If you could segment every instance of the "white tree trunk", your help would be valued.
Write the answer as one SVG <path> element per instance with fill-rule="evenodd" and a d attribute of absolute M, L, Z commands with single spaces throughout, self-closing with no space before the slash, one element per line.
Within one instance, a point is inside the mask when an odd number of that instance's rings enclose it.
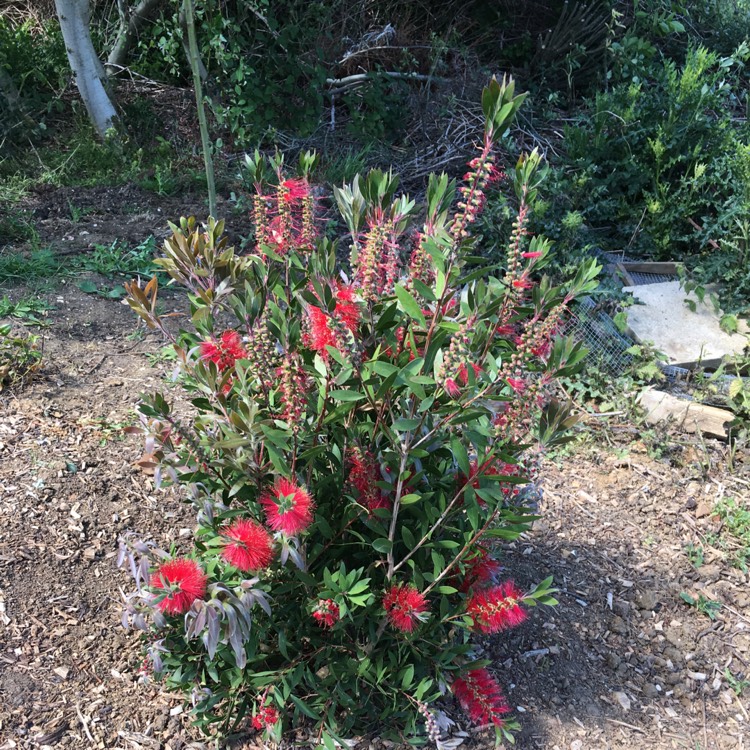
<path fill-rule="evenodd" d="M 90 15 L 89 0 L 54 0 L 66 48 L 68 58 L 78 89 L 91 121 L 99 135 L 103 138 L 108 130 L 113 127 L 117 114 L 103 83 L 105 76 L 103 67 L 95 52 L 90 36 L 89 23 Z"/>

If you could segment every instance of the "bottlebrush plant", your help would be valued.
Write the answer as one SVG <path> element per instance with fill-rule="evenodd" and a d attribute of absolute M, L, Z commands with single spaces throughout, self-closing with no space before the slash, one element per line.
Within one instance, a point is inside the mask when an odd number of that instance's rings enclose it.
<path fill-rule="evenodd" d="M 248 158 L 247 166 L 255 191 L 256 248 L 240 256 L 227 243 L 222 222 L 181 219 L 157 263 L 189 293 L 193 329 L 174 335 L 156 311 L 157 281 L 128 284 L 128 303 L 151 328 L 159 329 L 174 344 L 190 401 L 178 409 L 160 392 L 147 396 L 139 408 L 158 480 L 184 487 L 197 510 L 198 525 L 193 550 L 168 553 L 139 541 L 124 539 L 121 561 L 129 561 L 138 587 L 127 603 L 124 619 L 146 631 L 152 670 L 190 694 L 199 726 L 224 733 L 257 729 L 279 739 L 283 728 L 308 721 L 318 744 L 333 749 L 335 740 L 376 730 L 407 737 L 439 738 L 443 707 L 453 694 L 472 722 L 494 726 L 499 740 L 516 727 L 501 689 L 476 643 L 521 622 L 535 603 L 553 604 L 549 579 L 523 592 L 496 559 L 496 543 L 514 539 L 534 521 L 523 490 L 537 446 L 558 442 L 574 419 L 547 395 L 554 376 L 570 374 L 585 355 L 580 346 L 556 334 L 571 299 L 594 288 L 598 267 L 591 261 L 565 287 L 554 287 L 538 273 L 547 260 L 549 241 L 526 234 L 526 219 L 545 171 L 536 151 L 520 158 L 511 177 L 520 208 L 503 267 L 486 268 L 472 253 L 472 231 L 488 190 L 500 177 L 491 152 L 525 97 L 515 94 L 513 80 L 492 81 L 484 92 L 485 135 L 460 188 L 446 176 L 430 176 L 424 208 L 396 193 L 397 177 L 376 170 L 333 192 L 351 240 L 350 274 L 337 271 L 336 246 L 320 237 L 309 176 L 316 157 L 303 154 L 298 177 L 287 177 L 282 159 Z"/>

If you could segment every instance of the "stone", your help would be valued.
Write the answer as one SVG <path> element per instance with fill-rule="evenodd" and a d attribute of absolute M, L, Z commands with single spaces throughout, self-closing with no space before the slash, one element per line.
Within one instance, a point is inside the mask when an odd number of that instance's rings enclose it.
<path fill-rule="evenodd" d="M 656 593 L 651 590 L 645 590 L 637 593 L 635 597 L 635 603 L 641 610 L 651 611 L 655 610 L 659 604 L 659 599 Z"/>
<path fill-rule="evenodd" d="M 621 617 L 617 616 L 612 618 L 610 628 L 613 632 L 624 635 L 627 634 L 628 630 L 627 624 L 625 622 Z"/>
<path fill-rule="evenodd" d="M 663 421 L 675 422 L 679 429 L 689 433 L 703 433 L 714 437 L 727 438 L 727 425 L 735 419 L 732 412 L 727 410 L 676 397 L 670 394 L 651 388 L 647 388 L 638 395 L 637 402 L 645 412 L 645 419 L 648 424 L 656 424 Z"/>
<path fill-rule="evenodd" d="M 659 691 L 655 685 L 651 684 L 646 684 L 643 689 L 643 693 L 646 698 L 652 699 L 658 697 Z"/>
<path fill-rule="evenodd" d="M 632 337 L 642 343 L 649 342 L 666 355 L 668 364 L 692 369 L 700 364 L 705 367 L 717 367 L 727 355 L 741 354 L 747 345 L 746 328 L 740 333 L 728 334 L 719 327 L 721 313 L 717 313 L 709 298 L 702 303 L 692 293 L 687 295 L 678 280 L 656 284 L 627 287 L 623 291 L 631 292 L 639 303 L 627 308 L 627 324 Z M 689 298 L 695 305 L 695 312 L 684 302 Z"/>

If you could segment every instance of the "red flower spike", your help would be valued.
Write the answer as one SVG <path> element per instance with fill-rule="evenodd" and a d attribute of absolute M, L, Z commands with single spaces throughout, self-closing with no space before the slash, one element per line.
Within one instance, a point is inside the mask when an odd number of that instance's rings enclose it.
<path fill-rule="evenodd" d="M 496 633 L 515 626 L 523 622 L 527 618 L 527 613 L 520 604 L 523 594 L 512 581 L 506 581 L 502 584 L 478 591 L 471 596 L 467 604 L 467 611 L 480 631 L 484 633 Z"/>
<path fill-rule="evenodd" d="M 425 614 L 429 609 L 426 597 L 411 584 L 399 584 L 391 586 L 383 599 L 383 605 L 390 623 L 397 629 L 408 633 L 413 632 L 417 625 L 425 619 Z"/>
<path fill-rule="evenodd" d="M 460 383 L 465 386 L 468 385 L 469 379 L 469 374 L 467 365 L 463 363 L 459 365 L 457 376 Z M 469 363 L 474 373 L 475 380 L 478 380 L 482 372 L 482 368 L 474 363 Z"/>
<path fill-rule="evenodd" d="M 451 690 L 464 710 L 476 725 L 485 725 L 491 723 L 498 727 L 503 727 L 506 721 L 501 717 L 509 712 L 510 708 L 497 682 L 487 669 L 475 669 L 466 672 L 460 677 L 454 680 L 451 686 Z"/>
<path fill-rule="evenodd" d="M 207 577 L 198 563 L 193 560 L 185 558 L 179 558 L 162 563 L 151 576 L 151 584 L 154 589 L 168 591 L 168 595 L 161 599 L 157 605 L 160 610 L 168 614 L 183 614 L 188 611 L 195 600 L 203 597 L 206 591 Z"/>
<path fill-rule="evenodd" d="M 461 389 L 454 378 L 447 378 L 444 383 L 444 387 L 446 392 L 451 398 L 456 399 L 460 397 L 462 392 Z"/>
<path fill-rule="evenodd" d="M 200 356 L 202 360 L 213 362 L 221 372 L 234 367 L 236 361 L 246 357 L 247 353 L 242 343 L 240 335 L 235 330 L 227 330 L 222 333 L 221 337 L 217 340 L 211 340 L 202 342 L 200 348 Z"/>
<path fill-rule="evenodd" d="M 360 321 L 360 313 L 353 288 L 338 282 L 335 293 L 336 303 L 334 313 L 335 320 L 320 308 L 312 306 L 308 307 L 309 332 L 304 336 L 304 342 L 306 346 L 320 354 L 324 360 L 330 355 L 326 347 L 331 346 L 341 350 L 341 344 L 337 338 L 336 331 L 336 323 L 342 325 L 356 336 Z"/>
<path fill-rule="evenodd" d="M 317 624 L 324 628 L 332 628 L 340 618 L 340 608 L 333 599 L 320 599 L 317 604 L 311 616 L 316 620 Z"/>
<path fill-rule="evenodd" d="M 379 508 L 392 508 L 392 501 L 376 486 L 376 482 L 380 480 L 379 468 L 375 458 L 370 452 L 362 452 L 359 448 L 354 448 L 349 451 L 348 459 L 351 466 L 348 477 L 348 482 L 359 492 L 359 502 L 371 512 Z"/>
<path fill-rule="evenodd" d="M 284 189 L 284 197 L 289 202 L 302 200 L 307 197 L 310 191 L 310 186 L 304 178 L 291 178 L 282 182 L 282 186 Z"/>
<path fill-rule="evenodd" d="M 506 380 L 508 384 L 513 390 L 516 393 L 520 395 L 523 394 L 527 387 L 527 385 L 525 381 L 519 378 L 507 378 Z"/>
<path fill-rule="evenodd" d="M 279 714 L 276 708 L 272 706 L 261 706 L 258 710 L 256 714 L 252 719 L 252 727 L 259 731 L 272 727 L 279 721 Z"/>
<path fill-rule="evenodd" d="M 276 480 L 271 491 L 266 493 L 260 498 L 260 502 L 264 509 L 268 524 L 276 531 L 281 531 L 288 536 L 293 536 L 305 530 L 313 521 L 314 502 L 307 491 L 290 480 L 282 477 Z"/>
<path fill-rule="evenodd" d="M 222 552 L 223 558 L 232 565 L 243 572 L 258 570 L 265 568 L 269 565 L 273 557 L 273 540 L 267 531 L 255 521 L 250 519 L 238 519 L 222 530 L 222 535 L 233 541 L 226 544 Z"/>
<path fill-rule="evenodd" d="M 465 593 L 475 587 L 480 587 L 493 581 L 497 575 L 501 572 L 502 568 L 501 564 L 489 554 L 489 552 L 483 547 L 478 547 L 476 552 L 466 563 L 465 577 L 459 586 L 459 590 Z"/>

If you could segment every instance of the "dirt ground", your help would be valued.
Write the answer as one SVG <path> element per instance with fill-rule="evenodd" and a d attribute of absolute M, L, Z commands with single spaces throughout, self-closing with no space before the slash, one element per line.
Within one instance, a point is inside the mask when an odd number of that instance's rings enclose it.
<path fill-rule="evenodd" d="M 560 590 L 558 607 L 532 610 L 529 620 L 515 631 L 483 642 L 523 727 L 517 747 L 550 750 L 624 748 L 727 750 L 750 745 L 750 686 L 734 691 L 727 675 L 750 680 L 750 589 L 747 575 L 708 542 L 722 532 L 712 506 L 725 495 L 749 503 L 750 461 L 728 473 L 726 444 L 677 435 L 667 436 L 659 461 L 654 456 L 654 438 L 618 416 L 591 427 L 589 440 L 575 451 L 551 457 L 546 466 L 541 522 L 504 552 L 505 565 L 523 587 L 552 574 Z M 181 700 L 137 679 L 142 657 L 137 637 L 120 626 L 121 591 L 130 590 L 129 576 L 115 567 L 118 537 L 127 530 L 150 535 L 163 547 L 191 535 L 193 513 L 174 494 L 154 489 L 151 479 L 137 464 L 143 448 L 138 438 L 124 434 L 140 392 L 162 386 L 171 366 L 155 356 L 163 343 L 153 334 L 140 332 L 134 315 L 120 302 L 82 293 L 70 279 L 48 293 L 50 326 L 43 330 L 45 367 L 30 385 L 0 394 L 0 750 L 15 748 L 166 750 L 209 747 L 191 728 Z M 137 243 L 152 233 L 163 236 L 166 223 L 191 207 L 188 201 L 158 199 L 132 188 L 67 191 L 33 197 L 29 201 L 42 242 L 64 253 L 85 252 L 93 241 L 109 244 L 117 237 Z M 722 603 L 714 619 L 683 601 L 682 592 Z M 487 735 L 467 730 L 464 747 L 489 747 Z M 72 198 L 91 209 L 73 225 L 67 203 Z M 695 568 L 686 550 L 702 543 L 703 563 Z M 467 726 L 456 705 L 445 706 L 461 728 Z M 242 747 L 257 746 L 250 736 Z"/>

